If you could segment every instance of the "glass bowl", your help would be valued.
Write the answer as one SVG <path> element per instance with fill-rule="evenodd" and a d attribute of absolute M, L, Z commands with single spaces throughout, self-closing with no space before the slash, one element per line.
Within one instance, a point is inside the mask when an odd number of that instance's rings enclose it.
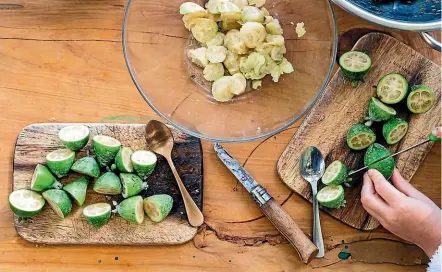
<path fill-rule="evenodd" d="M 223 142 L 241 142 L 250 141 L 271 136 L 290 126 L 308 111 L 322 93 L 332 73 L 337 51 L 337 32 L 334 14 L 330 2 L 326 0 L 267 0 L 264 7 L 268 9 L 271 15 L 279 19 L 283 28 L 287 51 L 285 56 L 293 65 L 295 72 L 282 75 L 278 83 L 274 83 L 269 75 L 264 79 L 261 89 L 244 94 L 231 102 L 221 103 L 214 101 L 210 93 L 192 80 L 185 51 L 189 42 L 189 31 L 184 27 L 178 6 L 187 1 L 167 0 L 129 0 L 126 8 L 123 25 L 123 48 L 125 60 L 131 76 L 140 93 L 149 105 L 161 116 L 178 129 L 193 136 L 207 140 Z M 298 39 L 295 29 L 298 22 L 305 22 L 306 35 Z M 203 6 L 205 1 L 193 1 Z"/>

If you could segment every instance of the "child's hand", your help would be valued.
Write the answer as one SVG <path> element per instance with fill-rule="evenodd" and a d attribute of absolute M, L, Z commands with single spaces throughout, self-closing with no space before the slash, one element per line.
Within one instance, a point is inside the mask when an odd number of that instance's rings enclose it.
<path fill-rule="evenodd" d="M 386 229 L 398 236 L 421 247 L 430 258 L 441 243 L 441 209 L 437 206 L 427 197 L 411 185 L 402 177 L 397 169 L 395 169 L 392 178 L 392 184 L 387 181 L 379 171 L 371 169 L 364 176 L 364 182 L 361 194 L 361 201 L 366 211 L 378 220 L 382 225 Z"/>

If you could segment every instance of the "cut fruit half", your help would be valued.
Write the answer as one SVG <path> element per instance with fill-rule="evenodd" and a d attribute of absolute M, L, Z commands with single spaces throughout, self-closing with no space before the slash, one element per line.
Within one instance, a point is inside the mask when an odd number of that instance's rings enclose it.
<path fill-rule="evenodd" d="M 63 219 L 68 216 L 72 209 L 72 204 L 68 196 L 65 191 L 58 189 L 53 189 L 43 192 L 43 196 L 44 198 L 48 203 L 52 209 L 59 217 Z"/>
<path fill-rule="evenodd" d="M 98 203 L 86 206 L 83 210 L 83 215 L 88 223 L 90 223 L 92 226 L 97 228 L 102 226 L 106 224 L 109 220 L 111 216 L 111 205 L 107 203 Z"/>
<path fill-rule="evenodd" d="M 122 194 L 123 197 L 126 198 L 136 195 L 148 187 L 146 182 L 143 182 L 141 178 L 138 176 L 134 174 L 125 173 L 121 173 L 120 176 L 121 182 L 123 187 Z"/>
<path fill-rule="evenodd" d="M 345 206 L 344 194 L 344 190 L 342 186 L 340 185 L 336 185 L 338 186 L 327 186 L 321 189 L 317 194 L 317 199 L 320 204 L 325 207 L 332 208 L 339 208 L 343 206 Z"/>
<path fill-rule="evenodd" d="M 115 157 L 119 151 L 121 146 L 121 142 L 116 139 L 115 138 L 103 135 L 97 135 L 95 136 L 94 136 L 92 141 L 94 150 L 95 151 L 98 163 L 103 167 L 107 166 Z"/>
<path fill-rule="evenodd" d="M 70 125 L 72 126 L 67 126 L 63 128 L 59 131 L 58 135 L 64 146 L 69 149 L 75 151 L 79 150 L 85 146 L 88 142 L 90 133 L 88 127 L 87 127 L 83 125 Z"/>
<path fill-rule="evenodd" d="M 359 80 L 363 79 L 364 75 L 368 72 L 371 66 L 371 61 L 370 57 L 366 54 L 362 52 L 358 51 L 350 51 L 345 53 L 340 57 L 339 62 L 342 71 L 346 77 L 352 81 L 354 86 L 357 86 Z"/>
<path fill-rule="evenodd" d="M 100 170 L 98 164 L 94 158 L 92 157 L 83 157 L 75 162 L 71 168 L 73 171 L 86 175 L 96 178 L 100 175 Z"/>
<path fill-rule="evenodd" d="M 100 194 L 111 195 L 117 195 L 121 193 L 122 192 L 122 188 L 120 180 L 118 176 L 112 172 L 106 172 L 106 173 L 99 177 L 95 183 L 93 189 L 96 192 Z"/>
<path fill-rule="evenodd" d="M 368 124 L 366 123 L 367 127 L 368 126 L 372 124 L 370 122 L 374 121 L 378 122 L 381 121 L 385 121 L 396 115 L 396 111 L 393 108 L 386 105 L 376 98 L 372 97 L 370 100 L 368 110 L 369 115 L 367 119 L 369 120 Z"/>
<path fill-rule="evenodd" d="M 61 188 L 62 184 L 58 182 L 46 166 L 39 164 L 38 163 L 34 171 L 31 181 L 31 189 L 35 191 L 43 191 L 52 188 Z"/>
<path fill-rule="evenodd" d="M 414 86 L 411 91 L 407 98 L 407 106 L 410 111 L 414 113 L 424 113 L 430 110 L 433 106 L 435 102 L 435 96 L 433 90 L 431 90 L 428 86 L 422 85 L 418 85 L 420 86 Z"/>
<path fill-rule="evenodd" d="M 347 144 L 351 149 L 356 150 L 361 150 L 366 148 L 376 141 L 376 136 L 374 132 L 368 127 L 362 124 L 354 124 L 349 130 L 347 133 L 347 137 L 346 138 Z"/>
<path fill-rule="evenodd" d="M 383 76 L 378 83 L 377 88 L 377 95 L 380 100 L 384 103 L 389 104 L 394 104 L 398 103 L 404 99 L 407 94 L 408 90 L 408 83 L 404 76 L 400 74 L 395 74 L 394 73 Z"/>
<path fill-rule="evenodd" d="M 141 224 L 144 220 L 143 198 L 140 196 L 134 196 L 123 200 L 118 206 L 117 204 L 116 210 L 122 218 L 130 222 L 138 224 Z"/>
<path fill-rule="evenodd" d="M 326 169 L 322 178 L 322 182 L 326 185 L 339 185 L 344 182 L 346 181 L 347 172 L 347 168 L 346 167 L 341 161 L 337 160 L 331 163 Z"/>
<path fill-rule="evenodd" d="M 64 186 L 63 189 L 64 190 L 73 198 L 75 202 L 78 206 L 82 206 L 83 205 L 85 201 L 87 188 L 89 181 L 90 177 L 83 176 Z"/>
<path fill-rule="evenodd" d="M 23 217 L 31 217 L 37 214 L 41 211 L 45 204 L 45 200 L 40 194 L 28 189 L 21 189 L 13 192 L 9 195 L 9 204 L 12 211 L 17 215 Z"/>
<path fill-rule="evenodd" d="M 154 153 L 150 151 L 140 150 L 141 151 L 137 151 L 132 154 L 131 159 L 133 166 L 138 175 L 139 175 L 141 179 L 145 180 L 150 176 L 154 169 L 156 165 L 157 161 L 157 157 Z"/>
<path fill-rule="evenodd" d="M 144 210 L 149 217 L 153 222 L 160 222 L 165 219 L 170 212 L 172 208 L 173 204 L 173 198 L 170 196 L 166 194 L 157 194 L 159 195 L 155 195 L 145 198 L 143 201 Z"/>
<path fill-rule="evenodd" d="M 47 154 L 46 159 L 46 163 L 49 169 L 59 178 L 66 176 L 70 170 L 74 162 L 75 158 L 75 152 L 70 150 L 71 149 L 58 149 Z"/>
<path fill-rule="evenodd" d="M 131 157 L 132 156 L 133 152 L 132 148 L 128 147 L 122 147 L 117 154 L 115 159 L 116 167 L 122 172 L 132 173 L 134 169 L 132 164 Z"/>
<path fill-rule="evenodd" d="M 383 135 L 385 139 L 388 144 L 395 144 L 401 140 L 406 134 L 408 130 L 408 123 L 405 121 L 401 119 L 397 118 L 392 118 L 389 120 L 384 124 L 382 129 Z"/>

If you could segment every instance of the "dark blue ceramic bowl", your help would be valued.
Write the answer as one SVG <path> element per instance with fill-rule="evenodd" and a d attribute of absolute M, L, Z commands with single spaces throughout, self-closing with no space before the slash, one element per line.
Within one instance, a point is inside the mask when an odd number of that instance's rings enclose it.
<path fill-rule="evenodd" d="M 441 19 L 441 0 L 409 0 L 410 4 L 405 0 L 396 0 L 392 1 L 380 0 L 375 1 L 371 0 L 332 0 L 338 5 L 349 12 L 368 21 L 391 28 L 405 30 L 421 32 L 421 36 L 432 46 L 440 51 L 440 44 L 425 31 L 439 30 L 442 28 Z"/>

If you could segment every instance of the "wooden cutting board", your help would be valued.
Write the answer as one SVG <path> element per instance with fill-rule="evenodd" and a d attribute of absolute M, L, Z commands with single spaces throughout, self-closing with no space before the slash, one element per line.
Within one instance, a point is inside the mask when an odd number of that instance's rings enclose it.
<path fill-rule="evenodd" d="M 339 69 L 290 142 L 278 161 L 277 170 L 281 178 L 286 185 L 303 197 L 311 201 L 311 192 L 309 184 L 302 179 L 298 170 L 300 155 L 305 147 L 313 145 L 319 148 L 326 159 L 326 166 L 334 160 L 341 160 L 347 165 L 348 169 L 358 169 L 363 167 L 364 151 L 350 151 L 346 144 L 346 132 L 353 123 L 364 123 L 364 118 L 367 114 L 368 100 L 377 93 L 375 87 L 382 76 L 389 73 L 400 73 L 404 75 L 412 86 L 416 84 L 424 84 L 430 86 L 436 93 L 436 102 L 434 106 L 429 112 L 422 114 L 410 114 L 404 103 L 393 106 L 398 112 L 398 116 L 408 121 L 410 127 L 406 136 L 398 143 L 388 147 L 392 153 L 410 146 L 427 138 L 432 128 L 440 125 L 441 121 L 440 105 L 441 91 L 441 76 L 440 67 L 427 59 L 406 45 L 391 37 L 380 33 L 372 33 L 361 38 L 353 49 L 367 52 L 372 59 L 373 63 L 371 70 L 365 77 L 365 81 L 356 88 L 351 88 L 351 82 L 345 78 Z M 371 230 L 379 226 L 379 222 L 373 218 L 364 210 L 360 201 L 360 193 L 362 185 L 362 174 L 353 176 L 352 187 L 345 190 L 346 207 L 338 209 L 321 208 L 332 216 L 353 227 L 364 230 Z M 431 148 L 433 143 L 429 143 L 413 150 L 402 154 L 395 158 L 396 166 L 406 179 L 411 179 Z M 386 145 L 382 135 L 382 125 L 377 123 L 373 127 L 377 135 L 377 142 Z"/>
<path fill-rule="evenodd" d="M 185 215 L 184 204 L 172 173 L 164 157 L 158 156 L 158 163 L 153 173 L 147 180 L 149 188 L 141 194 L 145 197 L 153 194 L 164 193 L 171 195 L 174 200 L 174 205 L 170 215 L 160 223 L 154 223 L 146 216 L 144 222 L 140 225 L 127 222 L 120 217 L 114 214 L 108 224 L 98 229 L 92 227 L 82 218 L 82 208 L 74 204 L 71 214 L 64 220 L 60 219 L 47 205 L 39 215 L 29 219 L 25 219 L 14 216 L 15 226 L 19 235 L 30 242 L 54 244 L 116 244 L 120 245 L 143 244 L 177 244 L 184 243 L 192 239 L 197 234 L 197 229 L 189 225 Z M 32 174 L 37 163 L 44 163 L 46 154 L 51 151 L 63 147 L 57 136 L 58 131 L 67 124 L 52 124 L 33 124 L 23 129 L 19 135 L 16 144 L 13 169 L 13 190 L 24 188 L 29 188 Z M 172 153 L 172 157 L 178 171 L 186 187 L 194 200 L 201 209 L 202 205 L 203 193 L 202 152 L 200 140 L 172 129 L 175 141 L 175 147 Z M 91 137 L 98 134 L 108 135 L 120 140 L 123 146 L 129 146 L 136 150 L 147 149 L 145 142 L 145 125 L 139 124 L 83 124 L 90 127 Z M 92 181 L 88 188 L 85 206 L 92 203 L 103 202 L 122 201 L 122 196 L 109 197 L 98 194 L 92 191 Z M 75 155 L 77 159 L 86 155 L 87 151 L 93 154 L 90 140 L 87 146 Z M 61 183 L 68 183 L 80 175 L 72 173 L 66 178 L 61 179 Z"/>

